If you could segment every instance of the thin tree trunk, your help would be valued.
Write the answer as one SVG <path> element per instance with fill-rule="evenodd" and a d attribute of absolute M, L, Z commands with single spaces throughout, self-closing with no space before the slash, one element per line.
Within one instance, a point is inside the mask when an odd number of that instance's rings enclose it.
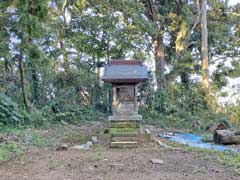
<path fill-rule="evenodd" d="M 39 102 L 39 79 L 38 77 L 36 64 L 34 64 L 33 59 L 35 57 L 29 57 L 31 70 L 32 84 L 32 96 L 34 101 L 38 104 Z M 30 16 L 36 16 L 37 14 L 37 10 L 35 6 L 36 6 L 35 2 L 30 0 L 29 2 L 28 0 L 28 12 Z M 28 22 L 27 29 L 28 37 L 28 41 L 29 45 L 31 45 L 33 44 L 32 35 L 32 30 L 33 32 L 30 22 Z"/>
<path fill-rule="evenodd" d="M 32 84 L 33 92 L 32 90 L 33 96 L 33 100 L 37 102 L 35 103 L 39 103 L 39 85 L 38 80 L 39 82 L 38 75 L 36 70 L 36 66 L 32 63 L 31 64 L 31 72 L 32 80 Z"/>
<path fill-rule="evenodd" d="M 65 34 L 65 28 L 64 28 L 67 24 L 66 12 L 68 4 L 68 0 L 64 0 L 63 3 L 61 11 L 61 15 L 63 16 L 64 22 L 62 29 L 60 31 L 60 46 L 63 57 L 64 62 L 63 63 L 63 67 L 66 74 L 68 74 L 70 71 L 70 63 L 68 57 L 67 51 L 66 51 L 64 42 Z"/>
<path fill-rule="evenodd" d="M 207 21 L 207 13 L 206 9 L 207 5 L 207 0 L 202 0 L 201 15 L 201 57 L 202 75 L 202 84 L 204 89 L 208 89 L 209 87 L 209 71 L 208 54 L 208 38 Z"/>
<path fill-rule="evenodd" d="M 63 40 L 60 41 L 60 46 L 63 57 L 63 65 L 64 71 L 67 75 L 70 71 L 70 63 L 69 62 L 67 53 L 64 46 Z M 63 33 L 64 35 L 64 32 Z"/>
<path fill-rule="evenodd" d="M 27 111 L 29 111 L 28 100 L 26 94 L 25 78 L 24 68 L 23 63 L 23 56 L 21 52 L 20 53 L 19 57 L 18 55 L 19 65 L 20 76 L 22 89 L 22 94 L 24 106 Z"/>
<path fill-rule="evenodd" d="M 100 73 L 100 61 L 99 57 L 94 58 L 96 59 L 95 66 L 97 73 L 97 77 L 96 88 L 96 92 L 95 90 L 96 94 L 96 105 L 98 106 L 100 103 L 100 92 L 101 94 L 100 87 L 100 80 L 101 82 Z"/>

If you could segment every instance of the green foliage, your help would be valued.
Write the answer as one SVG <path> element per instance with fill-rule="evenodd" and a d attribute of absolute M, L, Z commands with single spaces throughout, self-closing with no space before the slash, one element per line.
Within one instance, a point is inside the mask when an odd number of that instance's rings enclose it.
<path fill-rule="evenodd" d="M 103 113 L 97 111 L 96 109 L 87 107 L 81 107 L 83 108 L 72 109 L 71 111 L 61 112 L 56 114 L 55 116 L 55 120 L 59 122 L 66 121 L 64 122 L 77 123 L 83 121 L 102 121 L 104 118 L 105 117 Z"/>
<path fill-rule="evenodd" d="M 65 122 L 76 123 L 83 121 L 101 120 L 106 117 L 102 114 L 110 113 L 109 103 L 107 93 L 109 87 L 100 86 L 100 70 L 111 59 L 135 58 L 147 60 L 152 58 L 154 46 L 153 41 L 155 36 L 162 37 L 164 34 L 165 64 L 173 70 L 165 76 L 168 86 L 154 93 L 150 84 L 142 91 L 140 99 L 146 100 L 146 107 L 140 108 L 146 122 L 158 123 L 164 126 L 188 127 L 196 130 L 200 130 L 214 122 L 226 117 L 223 115 L 214 113 L 206 102 L 206 98 L 212 102 L 213 106 L 217 106 L 213 98 L 205 95 L 197 85 L 192 85 L 188 77 L 193 73 L 200 74 L 199 50 L 200 44 L 200 26 L 198 25 L 191 31 L 199 13 L 195 5 L 186 1 L 153 1 L 152 10 L 148 1 L 113 1 L 103 0 L 99 1 L 73 0 L 11 0 L 0 2 L 0 92 L 6 95 L 0 95 L 0 125 L 14 125 L 36 127 L 43 127 L 53 123 Z M 224 63 L 220 64 L 211 77 L 213 81 L 212 88 L 216 91 L 226 84 L 226 76 L 239 77 L 239 31 L 239 5 L 228 7 L 220 0 L 210 0 L 208 4 L 209 52 L 209 59 L 214 61 L 213 56 L 220 59 L 228 57 L 232 59 L 232 68 L 227 68 Z M 239 122 L 239 106 L 228 107 L 226 112 L 231 121 Z M 25 96 L 29 102 L 30 111 L 23 110 L 23 97 L 22 87 L 25 83 Z M 19 58 L 20 53 L 22 55 L 24 76 L 22 84 L 20 75 Z M 174 82 L 179 75 L 182 81 L 180 86 Z"/>
<path fill-rule="evenodd" d="M 240 155 L 236 153 L 220 153 L 218 156 L 218 161 L 220 161 L 223 165 L 227 166 L 232 167 L 235 169 L 236 173 L 240 174 Z"/>
<path fill-rule="evenodd" d="M 216 113 L 209 108 L 205 99 L 205 95 L 203 91 L 198 87 L 196 85 L 192 85 L 187 88 L 182 85 L 169 85 L 166 89 L 162 89 L 152 93 L 148 94 L 146 103 L 147 107 L 142 108 L 140 112 L 143 116 L 143 119 L 148 123 L 158 124 L 163 127 L 167 127 L 186 128 L 196 131 L 206 130 L 206 127 L 210 126 L 217 122 L 224 120 L 228 121 L 228 119 L 225 115 Z"/>
<path fill-rule="evenodd" d="M 31 133 L 29 136 L 31 137 L 30 144 L 32 146 L 42 148 L 40 147 L 45 147 L 49 144 L 47 139 L 42 135 L 39 133 Z"/>
<path fill-rule="evenodd" d="M 14 124 L 16 125 L 17 124 L 21 121 L 22 117 L 21 113 L 19 111 L 18 105 L 14 102 L 10 99 L 12 98 L 5 96 L 7 95 L 1 94 L 0 95 L 0 125 L 3 124 L 7 125 Z"/>
<path fill-rule="evenodd" d="M 45 127 L 49 125 L 50 123 L 51 125 L 51 118 L 48 116 L 44 114 L 44 111 L 38 110 L 34 108 L 32 108 L 32 111 L 30 113 L 25 111 L 24 109 L 22 112 L 22 117 L 23 117 L 20 125 L 22 126 L 29 127 Z"/>
<path fill-rule="evenodd" d="M 68 133 L 64 135 L 63 140 L 64 142 L 74 144 L 78 143 L 83 144 L 87 142 L 87 141 L 91 141 L 91 136 L 89 135 L 90 136 L 86 136 L 79 132 L 76 132 L 72 133 Z"/>
<path fill-rule="evenodd" d="M 213 140 L 213 134 L 211 133 L 205 133 L 201 135 L 203 143 L 204 142 L 212 142 Z"/>
<path fill-rule="evenodd" d="M 19 145 L 15 143 L 4 143 L 0 144 L 0 161 L 4 161 L 9 159 L 17 155 L 17 154 L 21 154 L 23 152 L 20 149 Z"/>
<path fill-rule="evenodd" d="M 225 111 L 229 118 L 230 123 L 234 126 L 232 127 L 239 128 L 240 122 L 240 104 L 238 101 L 238 104 L 234 105 L 227 105 L 229 106 L 225 107 Z"/>

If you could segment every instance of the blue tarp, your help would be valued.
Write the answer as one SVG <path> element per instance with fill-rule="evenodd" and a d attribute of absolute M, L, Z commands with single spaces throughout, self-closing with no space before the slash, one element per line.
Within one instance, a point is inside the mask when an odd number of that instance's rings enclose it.
<path fill-rule="evenodd" d="M 224 145 L 217 145 L 209 143 L 204 142 L 202 141 L 202 137 L 198 135 L 190 133 L 177 133 L 170 136 L 165 134 L 160 134 L 160 137 L 164 138 L 168 138 L 171 141 L 177 142 L 178 143 L 187 145 L 191 147 L 194 147 L 206 149 L 220 151 L 220 152 L 229 151 L 237 153 L 240 153 L 240 151 L 234 148 L 228 147 Z"/>

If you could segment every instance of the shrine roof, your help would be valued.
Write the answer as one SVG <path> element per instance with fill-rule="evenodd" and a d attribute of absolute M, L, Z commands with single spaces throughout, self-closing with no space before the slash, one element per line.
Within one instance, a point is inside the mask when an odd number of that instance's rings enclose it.
<path fill-rule="evenodd" d="M 102 80 L 106 82 L 117 83 L 119 82 L 124 83 L 126 82 L 131 83 L 136 83 L 146 81 L 148 78 L 147 66 L 143 65 L 142 61 L 138 60 L 111 60 L 106 66 L 105 64 L 104 73 Z"/>

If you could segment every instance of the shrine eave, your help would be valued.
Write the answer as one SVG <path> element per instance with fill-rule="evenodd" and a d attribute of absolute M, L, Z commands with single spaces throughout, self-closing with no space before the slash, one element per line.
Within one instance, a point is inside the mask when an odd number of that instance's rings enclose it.
<path fill-rule="evenodd" d="M 105 65 L 104 72 L 102 79 L 104 82 L 117 83 L 137 83 L 146 81 L 148 79 L 148 75 L 147 68 L 141 61 L 135 60 L 113 60 L 115 61 L 110 61 L 109 64 Z"/>
<path fill-rule="evenodd" d="M 149 78 L 134 78 L 136 79 L 132 78 L 120 79 L 106 79 L 102 78 L 102 79 L 104 82 L 113 83 L 137 83 L 144 82 Z"/>

